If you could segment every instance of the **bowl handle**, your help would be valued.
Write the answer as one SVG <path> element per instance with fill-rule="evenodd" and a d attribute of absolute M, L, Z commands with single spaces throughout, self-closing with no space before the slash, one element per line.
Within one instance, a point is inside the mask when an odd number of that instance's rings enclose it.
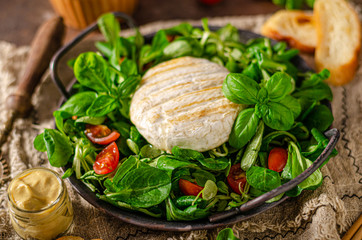
<path fill-rule="evenodd" d="M 238 208 L 234 208 L 228 211 L 223 212 L 212 215 L 208 218 L 210 222 L 216 222 L 236 215 L 240 213 L 246 212 L 252 209 L 261 205 L 266 201 L 283 193 L 292 189 L 311 175 L 315 171 L 326 161 L 328 157 L 332 152 L 335 147 L 340 135 L 339 131 L 335 128 L 325 131 L 325 136 L 329 138 L 329 143 L 317 159 L 313 163 L 313 164 L 302 173 L 295 178 L 284 184 L 242 205 Z"/>
<path fill-rule="evenodd" d="M 57 67 L 59 63 L 61 58 L 67 53 L 78 43 L 89 34 L 98 29 L 98 27 L 97 22 L 94 22 L 85 29 L 78 34 L 75 38 L 58 50 L 54 56 L 52 58 L 50 65 L 51 77 L 54 83 L 57 87 L 60 92 L 64 97 L 66 99 L 70 98 L 70 94 L 66 89 L 58 75 Z M 112 14 L 117 18 L 126 20 L 127 25 L 131 28 L 133 29 L 137 28 L 134 20 L 128 15 L 124 13 L 120 12 L 113 12 Z"/>

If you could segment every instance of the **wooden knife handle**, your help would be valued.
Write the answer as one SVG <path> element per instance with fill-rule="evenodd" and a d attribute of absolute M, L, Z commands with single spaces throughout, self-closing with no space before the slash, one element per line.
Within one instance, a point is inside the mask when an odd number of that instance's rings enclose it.
<path fill-rule="evenodd" d="M 8 97 L 6 105 L 8 109 L 14 111 L 20 117 L 25 117 L 30 111 L 32 107 L 31 104 L 31 97 L 37 85 L 40 81 L 42 76 L 48 67 L 51 59 L 55 52 L 60 48 L 63 38 L 65 28 L 61 17 L 54 17 L 41 25 L 36 34 L 32 42 L 30 51 L 23 76 L 21 78 L 14 93 Z"/>

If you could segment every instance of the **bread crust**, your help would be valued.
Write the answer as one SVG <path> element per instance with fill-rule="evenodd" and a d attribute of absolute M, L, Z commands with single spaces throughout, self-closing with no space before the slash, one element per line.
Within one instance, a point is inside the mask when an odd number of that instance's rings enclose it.
<path fill-rule="evenodd" d="M 358 61 L 361 45 L 361 24 L 358 16 L 354 9 L 344 0 L 318 0 L 315 4 L 314 13 L 317 36 L 317 45 L 315 55 L 315 62 L 317 71 L 327 68 L 331 73 L 331 75 L 327 82 L 333 85 L 338 86 L 343 85 L 353 80 L 358 67 Z M 339 43 L 341 46 L 347 44 L 351 45 L 353 39 L 356 44 L 352 46 L 349 46 L 353 48 L 352 53 L 348 60 L 343 62 L 339 62 L 345 56 L 345 52 L 339 51 L 340 56 L 333 56 L 331 59 L 335 61 L 331 63 L 330 59 L 326 59 L 325 54 L 326 56 L 325 49 L 329 50 L 331 43 L 325 40 L 329 32 L 326 26 L 328 21 L 332 22 L 334 20 L 331 15 L 326 12 L 328 4 L 332 4 L 332 2 L 340 4 L 344 9 L 350 13 L 347 15 L 350 21 L 354 23 L 354 31 L 357 35 L 351 35 L 349 41 Z M 346 32 L 338 32 L 338 34 L 349 34 Z M 347 29 L 352 25 L 348 25 L 343 29 Z M 328 19 L 324 19 L 323 16 L 328 16 Z M 342 9 L 338 7 L 338 11 L 342 11 Z M 337 37 L 336 35 L 331 37 Z"/>
<path fill-rule="evenodd" d="M 279 41 L 283 41 L 287 42 L 290 47 L 295 48 L 308 53 L 313 53 L 315 49 L 316 45 L 316 36 L 314 28 L 314 20 L 312 15 L 307 12 L 296 10 L 291 11 L 289 10 L 279 10 L 266 21 L 262 27 L 261 32 L 264 35 L 268 37 Z"/>

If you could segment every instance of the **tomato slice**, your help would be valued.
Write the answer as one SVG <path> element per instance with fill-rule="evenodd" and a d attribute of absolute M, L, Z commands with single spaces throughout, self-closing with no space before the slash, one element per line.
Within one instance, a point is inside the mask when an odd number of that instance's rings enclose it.
<path fill-rule="evenodd" d="M 281 172 L 284 168 L 287 162 L 288 156 L 287 150 L 283 148 L 276 147 L 271 150 L 268 157 L 268 167 L 269 169 L 277 172 Z"/>
<path fill-rule="evenodd" d="M 245 171 L 242 170 L 240 164 L 236 164 L 231 167 L 228 177 L 227 175 L 227 181 L 229 185 L 235 193 L 241 195 L 241 191 L 243 191 L 246 183 L 246 175 Z"/>
<path fill-rule="evenodd" d="M 109 129 L 106 125 L 93 125 L 87 124 L 86 127 L 85 133 L 88 139 L 95 144 L 106 145 L 110 144 L 110 143 L 115 141 L 119 138 L 120 134 L 117 131 L 113 130 L 113 131 Z"/>
<path fill-rule="evenodd" d="M 110 144 L 105 148 L 97 155 L 95 163 L 93 164 L 93 168 L 96 174 L 107 174 L 115 170 L 116 169 L 119 162 L 119 153 L 118 148 L 115 142 L 114 142 Z"/>
<path fill-rule="evenodd" d="M 194 195 L 192 196 L 197 196 L 203 188 L 204 187 L 202 187 L 187 180 L 183 179 L 179 179 L 179 186 L 182 193 L 187 196 Z"/>

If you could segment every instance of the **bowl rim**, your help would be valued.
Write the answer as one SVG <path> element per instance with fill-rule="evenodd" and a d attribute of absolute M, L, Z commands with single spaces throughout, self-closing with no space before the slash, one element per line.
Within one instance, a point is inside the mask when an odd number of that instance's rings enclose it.
<path fill-rule="evenodd" d="M 137 212 L 130 211 L 123 208 L 119 208 L 109 203 L 99 199 L 91 190 L 74 176 L 71 176 L 68 180 L 76 191 L 88 202 L 102 211 L 111 215 L 125 222 L 139 226 L 155 230 L 172 231 L 186 231 L 208 229 L 212 229 L 217 227 L 221 227 L 248 219 L 276 206 L 290 198 L 288 196 L 284 196 L 278 201 L 271 203 L 264 203 L 268 200 L 295 187 L 320 167 L 332 152 L 339 138 L 340 132 L 334 128 L 328 130 L 324 133 L 329 139 L 329 143 L 319 157 L 313 163 L 309 168 L 295 178 L 284 184 L 258 197 L 251 200 L 237 208 L 212 215 L 208 218 L 192 221 L 170 221 L 153 217 Z M 57 71 L 58 64 L 64 55 L 71 50 L 86 36 L 90 33 L 98 29 L 97 23 L 93 23 L 70 42 L 63 46 L 53 57 L 50 66 L 51 77 L 54 83 L 63 96 L 59 102 L 59 106 L 71 96 L 71 86 L 75 83 L 75 78 L 70 84 L 67 89 L 62 83 Z M 242 43 L 255 38 L 265 37 L 250 31 L 238 29 Z M 293 63 L 302 71 L 313 71 L 299 55 L 293 58 Z M 135 26 L 133 20 L 127 15 L 123 13 L 113 13 L 117 18 L 125 18 L 131 28 Z M 156 32 L 144 35 L 145 40 L 150 41 Z M 213 32 L 221 27 L 209 26 Z M 277 42 L 271 39 L 272 43 Z M 67 167 L 63 167 L 64 172 Z"/>

